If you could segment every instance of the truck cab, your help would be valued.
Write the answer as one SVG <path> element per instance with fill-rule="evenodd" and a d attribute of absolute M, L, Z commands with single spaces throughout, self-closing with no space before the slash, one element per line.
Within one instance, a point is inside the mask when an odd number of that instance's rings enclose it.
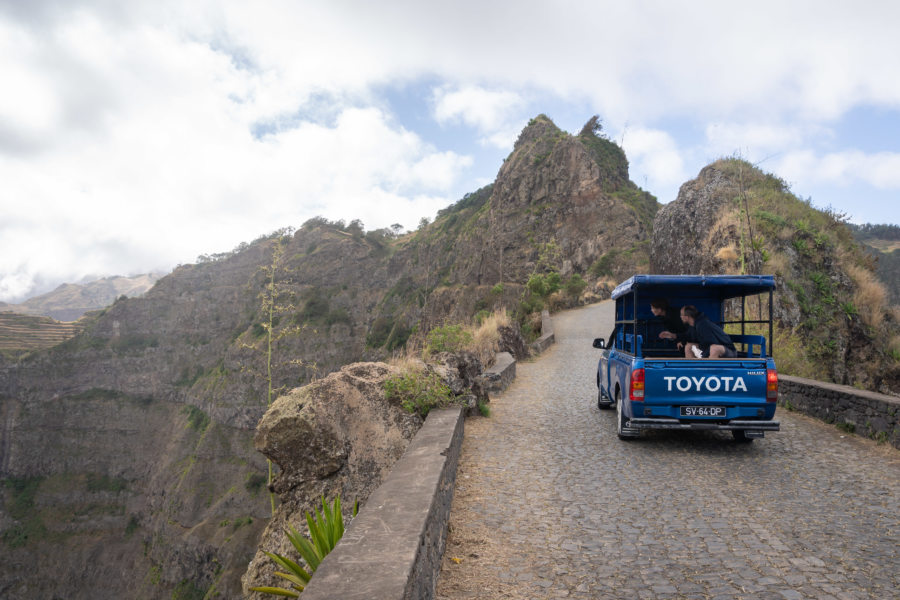
<path fill-rule="evenodd" d="M 615 288 L 611 296 L 616 301 L 615 326 L 609 337 L 595 339 L 593 345 L 601 350 L 597 372 L 598 406 L 602 409 L 616 408 L 617 434 L 621 439 L 633 439 L 646 429 L 727 430 L 740 442 L 764 437 L 766 431 L 778 431 L 781 425 L 774 420 L 778 391 L 778 375 L 772 353 L 773 326 L 772 321 L 774 277 L 766 275 L 635 275 Z M 729 358 L 688 358 L 675 340 L 659 337 L 666 325 L 651 312 L 651 301 L 662 297 L 676 310 L 689 305 L 694 306 L 726 331 L 735 347 L 736 356 Z"/>

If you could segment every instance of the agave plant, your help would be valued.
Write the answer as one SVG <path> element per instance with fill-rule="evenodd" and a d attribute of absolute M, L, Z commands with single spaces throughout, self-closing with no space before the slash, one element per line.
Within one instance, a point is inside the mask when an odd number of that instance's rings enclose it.
<path fill-rule="evenodd" d="M 307 512 L 306 517 L 309 533 L 308 538 L 300 534 L 291 524 L 285 532 L 289 540 L 305 563 L 307 568 L 288 558 L 275 553 L 265 552 L 276 564 L 285 569 L 286 572 L 276 571 L 275 575 L 290 582 L 292 588 L 266 587 L 252 587 L 251 590 L 283 597 L 298 597 L 323 559 L 336 545 L 344 533 L 344 527 L 339 494 L 330 507 L 322 495 L 322 511 L 315 509 L 315 517 Z M 354 503 L 352 514 L 355 518 L 358 508 L 358 503 Z"/>

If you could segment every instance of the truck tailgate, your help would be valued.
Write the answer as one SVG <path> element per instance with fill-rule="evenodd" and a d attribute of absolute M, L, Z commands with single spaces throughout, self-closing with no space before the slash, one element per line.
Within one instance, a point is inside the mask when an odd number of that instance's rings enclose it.
<path fill-rule="evenodd" d="M 688 359 L 646 359 L 644 363 L 645 377 L 645 405 L 662 404 L 673 406 L 733 406 L 766 405 L 767 364 L 765 359 L 741 359 L 732 360 Z M 703 414 L 701 410 L 698 414 L 680 414 L 681 417 L 715 417 L 715 414 Z"/>

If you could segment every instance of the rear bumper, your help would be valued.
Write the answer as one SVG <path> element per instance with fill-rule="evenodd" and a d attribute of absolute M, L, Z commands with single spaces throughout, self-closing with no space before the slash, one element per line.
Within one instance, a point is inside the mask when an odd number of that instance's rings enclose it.
<path fill-rule="evenodd" d="M 676 419 L 662 418 L 632 418 L 625 423 L 627 427 L 638 429 L 671 429 L 694 430 L 741 430 L 780 431 L 780 422 L 776 421 L 748 420 L 735 419 L 726 422 L 706 421 L 681 421 Z"/>

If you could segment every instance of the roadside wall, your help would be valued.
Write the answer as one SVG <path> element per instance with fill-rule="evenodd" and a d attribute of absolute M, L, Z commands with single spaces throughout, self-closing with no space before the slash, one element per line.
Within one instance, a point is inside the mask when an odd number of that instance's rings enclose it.
<path fill-rule="evenodd" d="M 796 410 L 844 428 L 848 431 L 883 442 L 887 442 L 900 449 L 900 398 L 840 385 L 791 376 L 779 375 L 779 404 L 789 409 Z"/>
<path fill-rule="evenodd" d="M 351 522 L 337 546 L 322 562 L 302 595 L 303 600 L 398 600 L 432 598 L 446 542 L 447 528 L 465 419 L 462 407 L 432 411 L 405 453 L 393 467 L 387 479 L 369 498 L 357 517 Z"/>
<path fill-rule="evenodd" d="M 428 600 L 433 598 L 446 542 L 457 468 L 464 432 L 465 411 L 459 407 L 432 411 L 404 454 L 394 465 L 386 480 L 373 492 L 336 547 L 321 563 L 302 595 L 303 600 Z M 498 363 L 493 383 L 501 390 L 515 378 L 515 360 L 507 353 Z M 551 317 L 545 310 L 539 347 L 544 350 L 555 341 Z"/>

